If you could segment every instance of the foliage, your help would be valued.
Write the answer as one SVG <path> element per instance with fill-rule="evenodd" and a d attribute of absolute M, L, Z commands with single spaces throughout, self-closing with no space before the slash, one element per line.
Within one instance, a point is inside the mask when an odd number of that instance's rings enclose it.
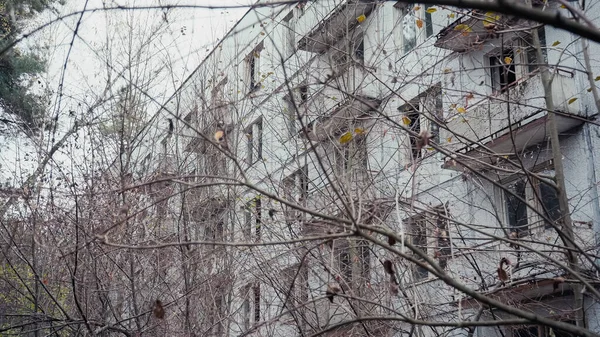
<path fill-rule="evenodd" d="M 15 47 L 7 49 L 21 32 L 23 22 L 44 10 L 55 1 L 51 0 L 7 0 L 0 4 L 0 35 L 2 39 L 0 43 L 0 82 L 0 107 L 7 112 L 18 116 L 30 127 L 35 129 L 43 115 L 44 108 L 39 95 L 31 94 L 30 90 L 32 77 L 45 70 L 45 62 L 41 56 L 31 52 L 24 52 Z"/>

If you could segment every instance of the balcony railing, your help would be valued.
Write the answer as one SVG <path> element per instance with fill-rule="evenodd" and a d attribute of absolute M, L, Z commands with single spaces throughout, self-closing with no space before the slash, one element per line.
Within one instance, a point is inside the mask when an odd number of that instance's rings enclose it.
<path fill-rule="evenodd" d="M 480 161 L 490 163 L 495 162 L 499 155 L 503 156 L 524 150 L 545 140 L 548 136 L 546 128 L 547 114 L 541 77 L 539 74 L 509 89 L 511 105 L 507 105 L 505 99 L 495 98 L 489 98 L 470 108 L 464 114 L 460 114 L 447 122 L 446 126 L 440 133 L 442 139 L 454 138 L 462 142 L 447 147 L 464 155 L 459 157 L 464 162 L 464 156 L 474 158 L 473 162 L 465 163 L 477 167 L 484 165 Z M 573 104 L 574 90 L 575 86 L 573 78 L 557 75 L 553 79 L 551 90 L 555 105 L 557 129 L 559 133 L 565 132 L 583 123 L 585 118 L 581 115 L 577 104 Z M 451 169 L 460 168 L 454 160 L 447 160 L 443 167 Z M 468 143 L 463 137 L 467 138 L 472 143 Z"/>
<path fill-rule="evenodd" d="M 337 42 L 341 38 L 359 25 L 362 20 L 372 12 L 376 5 L 376 2 L 372 0 L 350 0 L 341 5 L 322 21 L 310 32 L 298 42 L 298 48 L 309 52 L 322 53 Z"/>
<path fill-rule="evenodd" d="M 512 31 L 517 31 L 524 28 L 533 27 L 532 23 L 525 20 L 494 13 L 479 11 L 475 10 L 463 16 L 439 32 L 438 38 L 434 45 L 437 47 L 457 51 L 462 51 L 469 50 L 481 44 L 487 40 L 492 39 L 497 37 L 496 31 L 509 29 Z"/>

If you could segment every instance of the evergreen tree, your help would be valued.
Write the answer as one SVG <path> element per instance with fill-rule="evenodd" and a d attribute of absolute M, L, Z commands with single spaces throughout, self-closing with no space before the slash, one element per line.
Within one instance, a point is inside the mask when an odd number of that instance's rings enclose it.
<path fill-rule="evenodd" d="M 28 19 L 46 9 L 55 0 L 0 0 L 0 108 L 7 112 L 20 117 L 30 128 L 35 129 L 43 116 L 44 108 L 40 97 L 29 92 L 31 76 L 38 74 L 45 69 L 45 62 L 41 56 L 31 52 L 24 52 L 16 47 L 6 48 L 15 41 L 22 28 L 23 21 Z"/>

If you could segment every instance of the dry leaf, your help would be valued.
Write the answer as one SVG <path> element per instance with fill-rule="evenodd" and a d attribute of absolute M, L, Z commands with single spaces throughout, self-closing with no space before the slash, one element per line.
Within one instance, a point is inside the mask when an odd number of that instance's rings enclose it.
<path fill-rule="evenodd" d="M 568 104 L 571 104 L 575 102 L 575 100 L 576 102 L 578 98 L 576 97 L 574 97 L 568 100 Z"/>
<path fill-rule="evenodd" d="M 389 260 L 385 260 L 383 263 L 384 269 L 386 273 L 390 275 L 394 275 L 394 271 L 392 262 Z"/>
<path fill-rule="evenodd" d="M 360 23 L 362 23 L 366 18 L 367 17 L 363 14 L 361 14 L 361 15 L 357 17 L 357 21 Z"/>
<path fill-rule="evenodd" d="M 555 41 L 552 45 L 553 47 L 558 45 L 562 42 L 558 41 Z"/>
<path fill-rule="evenodd" d="M 153 309 L 153 313 L 155 317 L 160 319 L 164 319 L 165 311 L 160 300 L 157 299 L 155 302 L 154 308 Z"/>
<path fill-rule="evenodd" d="M 449 73 L 453 70 L 450 68 L 445 68 L 443 71 L 445 74 Z"/>
<path fill-rule="evenodd" d="M 363 135 L 365 134 L 365 130 L 362 128 L 355 128 L 354 131 L 355 134 L 358 135 Z"/>
<path fill-rule="evenodd" d="M 420 29 L 423 27 L 423 21 L 421 19 L 417 19 L 416 22 L 417 27 Z"/>
<path fill-rule="evenodd" d="M 454 30 L 458 31 L 462 31 L 464 33 L 468 33 L 473 31 L 472 28 L 465 24 L 457 24 L 459 25 L 455 26 Z"/>
<path fill-rule="evenodd" d="M 351 132 L 346 132 L 341 136 L 339 140 L 342 145 L 347 143 L 351 141 L 353 137 Z"/>
<path fill-rule="evenodd" d="M 451 143 L 452 141 L 452 137 L 449 137 L 446 139 L 448 143 Z"/>
<path fill-rule="evenodd" d="M 507 57 L 504 58 L 505 65 L 506 64 L 511 64 L 513 60 L 512 58 L 507 56 Z"/>
<path fill-rule="evenodd" d="M 431 7 L 427 9 L 426 12 L 431 14 L 432 13 L 436 12 L 437 10 L 435 7 Z"/>
<path fill-rule="evenodd" d="M 217 142 L 221 142 L 224 138 L 224 132 L 221 130 L 219 130 L 215 133 L 214 138 Z"/>
<path fill-rule="evenodd" d="M 450 13 L 448 16 L 448 18 L 452 18 L 451 19 L 455 18 L 455 14 L 454 13 Z"/>
<path fill-rule="evenodd" d="M 412 9 L 415 11 L 421 10 L 420 9 L 421 7 L 420 6 L 416 6 Z"/>
<path fill-rule="evenodd" d="M 496 23 L 500 18 L 500 15 L 497 14 L 493 12 L 486 12 L 485 17 L 485 18 L 483 21 L 483 26 L 486 28 L 491 28 L 495 27 Z"/>
<path fill-rule="evenodd" d="M 405 116 L 403 116 L 402 119 L 403 124 L 407 126 L 410 125 L 411 121 L 409 117 Z"/>
<path fill-rule="evenodd" d="M 327 287 L 326 294 L 327 297 L 332 304 L 333 302 L 334 296 L 340 292 L 342 290 L 336 285 L 329 284 Z"/>
<path fill-rule="evenodd" d="M 465 113 L 466 111 L 467 110 L 463 107 L 458 107 L 457 110 L 458 113 Z"/>
<path fill-rule="evenodd" d="M 599 81 L 600 79 L 600 75 L 596 77 L 595 80 L 595 81 Z"/>

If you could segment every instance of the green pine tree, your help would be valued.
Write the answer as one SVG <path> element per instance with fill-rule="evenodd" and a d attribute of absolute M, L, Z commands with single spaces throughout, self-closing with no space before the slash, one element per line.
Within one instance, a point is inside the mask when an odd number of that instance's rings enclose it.
<path fill-rule="evenodd" d="M 56 0 L 0 0 L 0 107 L 7 112 L 18 116 L 31 128 L 35 130 L 39 126 L 44 114 L 44 108 L 40 97 L 29 92 L 30 84 L 26 79 L 45 71 L 45 62 L 40 56 L 30 52 L 23 52 L 15 47 L 7 49 L 15 40 L 21 29 L 22 22 L 48 8 Z"/>

